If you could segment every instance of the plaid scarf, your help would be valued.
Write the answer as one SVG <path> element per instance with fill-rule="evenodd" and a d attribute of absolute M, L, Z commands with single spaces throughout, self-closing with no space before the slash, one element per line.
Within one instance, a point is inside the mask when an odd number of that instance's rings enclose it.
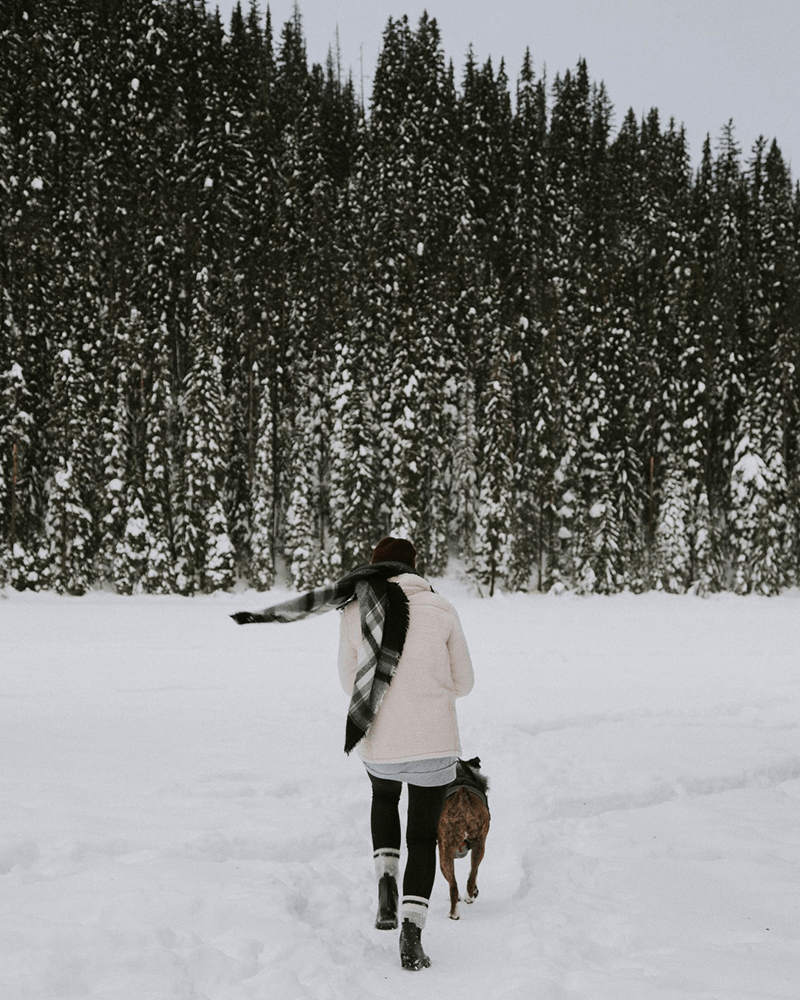
<path fill-rule="evenodd" d="M 416 571 L 406 564 L 397 562 L 381 562 L 357 568 L 333 584 L 321 587 L 259 612 L 239 612 L 230 616 L 239 624 L 279 622 L 288 623 L 343 607 L 355 598 L 359 604 L 362 639 L 354 686 L 346 724 L 345 752 L 349 753 L 368 732 L 384 698 L 401 655 L 408 627 L 409 613 L 408 600 L 400 585 L 390 582 L 389 577 Z"/>

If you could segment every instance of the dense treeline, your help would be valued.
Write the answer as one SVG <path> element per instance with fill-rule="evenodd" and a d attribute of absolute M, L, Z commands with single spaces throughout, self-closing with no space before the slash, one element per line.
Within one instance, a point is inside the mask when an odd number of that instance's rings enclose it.
<path fill-rule="evenodd" d="M 439 574 L 454 556 L 484 588 L 723 589 L 771 593 L 797 583 L 800 563 L 800 200 L 778 146 L 761 141 L 743 158 L 730 124 L 692 172 L 683 131 L 653 111 L 641 122 L 630 112 L 617 128 L 608 94 L 579 66 L 548 83 L 527 58 L 512 89 L 504 65 L 446 65 L 434 19 L 389 21 L 367 106 L 332 56 L 325 67 L 308 65 L 299 13 L 277 31 L 256 6 L 235 11 L 229 28 L 194 0 L 3 0 L 0 29 L 0 584 L 77 593 L 104 581 L 124 592 L 197 592 L 230 587 L 238 576 L 266 589 L 284 565 L 299 588 L 320 582 L 367 558 L 374 541 L 389 530 L 415 538 L 425 573 Z"/>

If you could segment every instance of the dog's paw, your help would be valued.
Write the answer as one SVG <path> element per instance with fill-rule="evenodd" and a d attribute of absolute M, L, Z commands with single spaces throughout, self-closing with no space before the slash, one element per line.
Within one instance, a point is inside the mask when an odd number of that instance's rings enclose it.
<path fill-rule="evenodd" d="M 460 919 L 460 915 L 456 909 L 455 911 L 450 913 L 449 915 L 450 919 L 454 920 L 458 920 Z"/>
<path fill-rule="evenodd" d="M 469 904 L 473 903 L 477 898 L 479 894 L 479 890 L 476 886 L 472 894 L 466 896 L 465 901 L 468 905 Z"/>

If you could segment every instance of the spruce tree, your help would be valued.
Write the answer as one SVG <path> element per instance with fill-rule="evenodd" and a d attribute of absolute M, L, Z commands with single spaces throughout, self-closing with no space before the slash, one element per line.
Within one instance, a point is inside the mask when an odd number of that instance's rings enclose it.
<path fill-rule="evenodd" d="M 234 558 L 223 501 L 225 472 L 227 463 L 225 444 L 228 439 L 222 373 L 222 351 L 215 344 L 213 321 L 209 312 L 209 273 L 204 270 L 198 274 L 192 318 L 194 360 L 184 382 L 182 401 L 184 411 L 183 466 L 180 484 L 179 519 L 176 529 L 179 558 L 178 585 L 185 593 L 206 592 L 230 588 L 234 581 Z"/>
<path fill-rule="evenodd" d="M 144 452 L 142 459 L 144 490 L 144 509 L 147 540 L 147 564 L 142 586 L 147 593 L 172 593 L 177 589 L 176 576 L 176 518 L 180 477 L 177 473 L 175 457 L 176 435 L 178 423 L 176 416 L 176 401 L 173 395 L 170 359 L 166 349 L 169 339 L 162 323 L 150 332 L 144 376 L 145 391 L 143 421 L 143 436 Z"/>
<path fill-rule="evenodd" d="M 518 428 L 514 427 L 511 376 L 512 365 L 508 344 L 510 337 L 500 318 L 499 301 L 494 311 L 490 307 L 501 297 L 497 293 L 482 303 L 482 321 L 488 328 L 488 336 L 476 338 L 486 344 L 489 354 L 482 376 L 477 434 L 478 440 L 477 468 L 478 504 L 475 528 L 474 557 L 475 572 L 479 583 L 487 588 L 489 596 L 493 595 L 497 584 L 507 584 L 515 540 L 514 533 L 518 518 L 515 505 L 519 498 L 514 489 L 513 474 L 514 442 Z"/>
<path fill-rule="evenodd" d="M 786 227 L 790 188 L 780 152 L 774 144 L 765 162 L 763 139 L 756 143 L 751 170 L 747 241 L 751 269 L 750 282 L 758 291 L 750 311 L 746 345 L 741 352 L 749 358 L 744 376 L 746 389 L 739 416 L 730 486 L 729 541 L 733 570 L 733 586 L 739 592 L 777 593 L 791 582 L 792 521 L 788 510 L 787 430 L 791 419 L 786 390 L 792 381 L 790 317 L 787 308 L 789 302 L 794 253 Z"/>
<path fill-rule="evenodd" d="M 53 359 L 52 408 L 49 432 L 49 471 L 44 529 L 47 552 L 47 568 L 40 573 L 48 585 L 62 593 L 83 594 L 94 581 L 94 546 L 95 526 L 93 513 L 95 456 L 93 446 L 91 380 L 85 356 L 90 353 L 70 340 L 63 340 L 64 345 Z"/>
<path fill-rule="evenodd" d="M 708 333 L 711 341 L 705 346 L 716 358 L 710 388 L 712 455 L 711 474 L 709 478 L 709 499 L 713 518 L 715 507 L 722 516 L 712 523 L 716 529 L 713 542 L 717 566 L 718 585 L 727 586 L 732 558 L 729 535 L 723 528 L 725 514 L 730 508 L 729 487 L 739 445 L 738 425 L 747 392 L 747 371 L 749 367 L 748 302 L 750 291 L 745 235 L 748 211 L 746 185 L 740 167 L 740 151 L 731 121 L 723 130 L 719 143 L 719 153 L 713 165 L 713 232 L 714 244 L 711 260 L 711 313 Z"/>
<path fill-rule="evenodd" d="M 44 587 L 48 558 L 44 535 L 48 457 L 47 428 L 51 419 L 50 364 L 52 352 L 48 337 L 54 298 L 62 296 L 53 241 L 53 222 L 57 212 L 65 173 L 59 123 L 60 79 L 64 69 L 56 39 L 64 23 L 58 4 L 45 2 L 32 8 L 22 4 L 6 4 L 0 15 L 0 324 L 2 366 L 7 378 L 17 364 L 22 371 L 24 401 L 20 412 L 30 413 L 24 448 L 17 444 L 16 486 L 12 454 L 3 456 L 6 480 L 14 492 L 14 544 L 19 547 L 11 574 L 15 587 Z M 15 374 L 5 384 L 13 399 L 19 400 L 20 383 Z M 8 419 L 21 431 L 17 416 L 12 412 Z"/>
<path fill-rule="evenodd" d="M 283 179 L 283 191 L 277 221 L 282 268 L 281 334 L 286 353 L 288 402 L 277 429 L 286 450 L 281 472 L 285 485 L 285 554 L 296 586 L 303 590 L 320 583 L 328 576 L 326 554 L 329 408 L 329 382 L 333 365 L 330 337 L 335 321 L 334 227 L 336 192 L 325 153 L 325 138 L 321 123 L 321 107 L 326 85 L 322 68 L 315 66 L 307 73 L 300 21 L 298 15 L 285 26 L 278 63 L 277 93 L 294 109 L 294 119 L 284 121 L 280 167 Z M 293 81 L 301 86 L 300 93 L 289 89 Z"/>
<path fill-rule="evenodd" d="M 261 382 L 260 405 L 255 444 L 254 466 L 251 499 L 251 523 L 249 577 L 252 584 L 262 590 L 269 590 L 274 583 L 276 566 L 276 526 L 277 478 L 276 459 L 277 455 L 276 428 L 273 393 L 275 385 L 272 379 L 265 377 Z"/>
<path fill-rule="evenodd" d="M 451 413 L 442 403 L 451 371 L 453 349 L 448 302 L 448 271 L 454 218 L 451 144 L 455 111 L 455 94 L 451 73 L 445 68 L 437 24 L 423 15 L 414 33 L 406 20 L 388 23 L 375 79 L 372 102 L 370 175 L 367 179 L 372 253 L 378 264 L 372 296 L 374 328 L 383 331 L 376 389 L 383 409 L 379 437 L 385 463 L 384 530 L 414 537 L 422 570 L 435 574 L 443 571 L 447 560 L 449 450 L 452 432 Z"/>
<path fill-rule="evenodd" d="M 273 352 L 277 309 L 274 293 L 279 255 L 276 234 L 278 190 L 277 138 L 273 102 L 276 74 L 269 9 L 263 25 L 256 4 L 252 1 L 245 19 L 237 5 L 231 20 L 230 44 L 225 48 L 231 92 L 231 108 L 247 161 L 240 190 L 241 217 L 234 227 L 230 267 L 233 274 L 227 305 L 232 337 L 229 361 L 232 469 L 228 479 L 232 537 L 240 562 L 240 571 L 246 575 L 252 559 L 261 565 L 255 537 L 262 530 L 256 526 L 254 504 L 260 485 L 256 480 L 256 464 L 259 435 L 259 405 L 261 380 L 270 367 L 266 361 L 268 351 Z M 271 554 L 275 524 L 271 519 L 269 549 Z M 259 534 L 258 547 L 265 542 Z"/>
<path fill-rule="evenodd" d="M 729 548 L 731 555 L 733 589 L 738 593 L 778 593 L 788 583 L 787 538 L 786 477 L 782 453 L 774 448 L 774 428 L 769 416 L 772 400 L 763 398 L 756 392 L 756 398 L 744 406 L 740 421 L 737 446 L 733 458 L 728 516 Z"/>
<path fill-rule="evenodd" d="M 367 561 L 379 535 L 378 484 L 381 473 L 375 430 L 380 421 L 380 400 L 375 398 L 374 387 L 377 383 L 375 352 L 380 333 L 374 329 L 365 304 L 363 287 L 360 283 L 355 286 L 341 323 L 339 337 L 333 346 L 334 366 L 331 381 L 330 487 L 329 491 L 331 575 L 335 577 Z M 357 275 L 366 275 L 368 264 L 362 259 L 357 230 L 349 214 L 352 208 L 345 202 L 342 206 L 340 219 L 348 221 L 346 240 L 352 254 L 353 268 Z"/>
<path fill-rule="evenodd" d="M 507 586 L 525 585 L 530 574 L 530 547 L 518 539 L 519 528 L 528 526 L 533 519 L 521 510 L 529 496 L 526 460 L 519 443 L 528 438 L 530 414 L 526 402 L 518 403 L 522 386 L 515 385 L 514 369 L 520 366 L 519 323 L 512 312 L 513 304 L 506 292 L 511 270 L 516 172 L 510 99 L 503 65 L 495 78 L 490 61 L 480 71 L 474 66 L 470 52 L 464 79 L 463 96 L 459 106 L 464 185 L 458 237 L 465 261 L 463 284 L 469 292 L 461 301 L 470 305 L 466 318 L 461 303 L 459 323 L 470 325 L 469 365 L 477 392 L 479 452 L 476 456 L 476 476 L 479 494 L 473 555 L 479 580 L 492 592 L 498 580 Z"/>
<path fill-rule="evenodd" d="M 32 560 L 24 543 L 30 536 L 26 523 L 30 516 L 29 484 L 25 481 L 30 474 L 31 447 L 32 401 L 21 366 L 13 357 L 3 356 L 0 366 L 0 505 L 2 532 L 0 543 L 0 587 L 8 582 L 22 590 L 28 583 L 27 572 Z M 6 324 L 3 332 L 12 344 L 10 324 Z"/>
<path fill-rule="evenodd" d="M 513 302 L 512 322 L 518 327 L 513 355 L 517 375 L 513 380 L 515 404 L 517 487 L 515 506 L 517 513 L 516 543 L 511 571 L 517 586 L 526 586 L 532 576 L 538 589 L 548 589 L 556 582 L 558 550 L 555 500 L 557 488 L 554 478 L 562 448 L 559 382 L 562 375 L 558 340 L 550 335 L 548 280 L 545 270 L 545 183 L 547 120 L 545 80 L 536 78 L 530 53 L 527 49 L 517 85 L 516 114 L 511 124 L 514 168 L 514 190 L 510 198 L 513 214 L 507 293 Z"/>

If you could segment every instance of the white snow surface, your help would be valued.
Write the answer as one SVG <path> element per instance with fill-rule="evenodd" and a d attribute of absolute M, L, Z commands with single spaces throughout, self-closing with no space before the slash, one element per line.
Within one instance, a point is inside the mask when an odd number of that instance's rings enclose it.
<path fill-rule="evenodd" d="M 234 610 L 259 608 L 287 596 L 285 590 L 194 598 L 10 594 L 0 601 L 0 802 L 0 996 L 7 1000 L 307 1000 L 470 1000 L 740 1000 L 797 999 L 800 978 L 800 594 L 764 598 L 621 595 L 613 598 L 518 595 L 479 599 L 456 577 L 434 582 L 458 607 L 474 658 L 475 692 L 459 703 L 464 755 L 481 757 L 491 785 L 492 824 L 476 902 L 449 921 L 447 886 L 438 873 L 423 942 L 434 964 L 415 974 L 399 969 L 397 934 L 373 929 L 376 893 L 369 835 L 369 784 L 359 760 L 342 752 L 346 707 L 335 664 L 339 617 L 336 612 L 290 625 L 237 626 L 226 616 Z M 463 887 L 469 862 L 455 866 Z"/>

